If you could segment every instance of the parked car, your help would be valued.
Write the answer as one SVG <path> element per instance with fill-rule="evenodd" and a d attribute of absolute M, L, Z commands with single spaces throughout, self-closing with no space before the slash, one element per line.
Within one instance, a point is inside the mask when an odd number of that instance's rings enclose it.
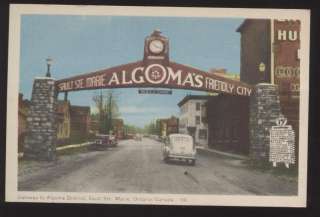
<path fill-rule="evenodd" d="M 108 148 L 109 147 L 113 147 L 117 146 L 117 141 L 114 135 L 101 134 L 97 134 L 95 139 L 93 143 L 89 146 L 89 149 L 94 150 L 104 150 Z"/>
<path fill-rule="evenodd" d="M 171 160 L 183 160 L 192 165 L 195 165 L 196 159 L 196 150 L 195 145 L 193 141 L 193 139 L 190 135 L 180 134 L 172 134 L 168 136 L 166 140 L 163 144 L 163 157 L 164 161 L 168 163 Z"/>
<path fill-rule="evenodd" d="M 116 147 L 118 145 L 118 141 L 115 135 L 109 135 L 109 139 L 111 146 L 112 147 Z"/>

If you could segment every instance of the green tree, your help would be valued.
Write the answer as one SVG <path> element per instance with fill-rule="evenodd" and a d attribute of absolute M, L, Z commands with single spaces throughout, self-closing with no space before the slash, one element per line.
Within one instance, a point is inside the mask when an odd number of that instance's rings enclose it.
<path fill-rule="evenodd" d="M 146 133 L 156 135 L 160 135 L 160 120 L 155 120 L 157 121 L 152 120 L 149 124 L 145 125 L 144 130 Z"/>
<path fill-rule="evenodd" d="M 92 98 L 94 102 L 97 109 L 97 113 L 96 118 L 98 119 L 99 125 L 99 132 L 103 134 L 109 134 L 113 129 L 113 123 L 114 119 L 119 118 L 120 114 L 117 102 L 118 98 L 111 89 L 108 91 L 100 91 L 100 94 L 95 94 Z"/>
<path fill-rule="evenodd" d="M 125 124 L 125 126 L 124 126 L 126 134 L 135 134 L 139 133 L 140 134 L 145 133 L 145 129 L 143 128 L 138 127 L 133 125 Z"/>

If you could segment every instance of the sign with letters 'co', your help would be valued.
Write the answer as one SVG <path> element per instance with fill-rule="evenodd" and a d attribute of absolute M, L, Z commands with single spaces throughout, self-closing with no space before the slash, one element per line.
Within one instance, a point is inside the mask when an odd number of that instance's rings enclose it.
<path fill-rule="evenodd" d="M 278 162 L 279 163 L 283 162 L 287 168 L 289 168 L 289 164 L 295 164 L 295 134 L 293 130 L 291 125 L 286 125 L 287 121 L 287 119 L 282 116 L 281 116 L 276 120 L 277 126 L 273 126 L 270 130 L 270 146 L 269 161 L 272 162 L 274 167 L 276 167 Z"/>
<path fill-rule="evenodd" d="M 301 25 L 299 20 L 275 20 L 274 23 L 274 54 L 274 83 L 278 85 L 279 89 L 280 96 L 290 96 L 294 98 L 299 97 L 300 93 L 300 37 Z"/>

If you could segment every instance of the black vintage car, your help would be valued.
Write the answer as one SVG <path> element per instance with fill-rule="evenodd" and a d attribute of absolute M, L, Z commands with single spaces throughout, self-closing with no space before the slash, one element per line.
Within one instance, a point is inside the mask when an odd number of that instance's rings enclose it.
<path fill-rule="evenodd" d="M 96 137 L 94 141 L 89 147 L 89 149 L 94 150 L 104 150 L 108 148 L 109 147 L 116 147 L 117 145 L 117 140 L 114 135 L 100 134 L 98 135 L 96 135 Z"/>

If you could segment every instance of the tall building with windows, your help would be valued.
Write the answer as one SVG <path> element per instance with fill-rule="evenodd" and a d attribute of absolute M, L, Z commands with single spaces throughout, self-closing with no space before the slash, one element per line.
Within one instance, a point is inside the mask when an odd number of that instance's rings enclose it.
<path fill-rule="evenodd" d="M 245 19 L 243 23 L 235 30 L 241 34 L 240 47 L 241 45 L 240 58 L 240 81 L 250 84 L 255 84 L 263 82 L 271 83 L 271 73 L 270 75 L 271 67 L 271 20 L 267 19 Z"/>
<path fill-rule="evenodd" d="M 223 94 L 218 94 L 216 95 L 189 95 L 183 98 L 178 104 L 180 108 L 179 127 L 179 133 L 192 135 L 197 145 L 226 152 L 247 155 L 249 154 L 249 98 L 247 97 L 225 95 Z"/>
<path fill-rule="evenodd" d="M 179 133 L 186 134 L 193 136 L 195 143 L 198 145 L 206 147 L 208 146 L 208 132 L 207 117 L 206 106 L 207 100 L 210 96 L 202 95 L 188 95 L 182 99 L 178 104 L 180 108 L 179 127 Z"/>
<path fill-rule="evenodd" d="M 281 111 L 284 116 L 288 119 L 288 124 L 292 125 L 296 136 L 296 141 L 299 141 L 299 107 L 300 85 L 300 32 L 301 24 L 299 20 L 282 20 L 260 19 L 245 19 L 243 23 L 239 26 L 237 30 L 241 35 L 241 58 L 240 81 L 254 85 L 258 83 L 271 83 L 277 85 L 279 91 Z M 298 154 L 298 147 L 296 151 Z"/>

